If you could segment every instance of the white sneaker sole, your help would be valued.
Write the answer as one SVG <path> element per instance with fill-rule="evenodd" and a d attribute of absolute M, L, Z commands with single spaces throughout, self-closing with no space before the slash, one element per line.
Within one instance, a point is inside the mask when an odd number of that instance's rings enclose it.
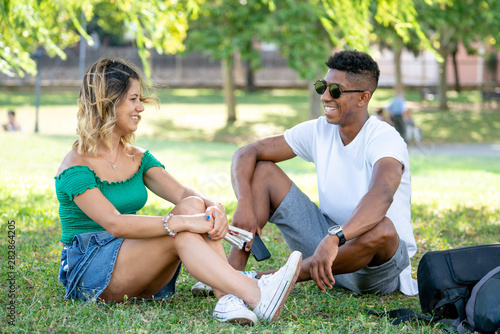
<path fill-rule="evenodd" d="M 254 318 L 250 319 L 250 317 L 238 317 L 221 320 L 223 319 L 215 317 L 217 318 L 215 319 L 221 322 L 225 322 L 238 324 L 244 326 L 254 326 L 256 325 L 258 320 L 256 316 L 255 315 L 255 320 Z"/>

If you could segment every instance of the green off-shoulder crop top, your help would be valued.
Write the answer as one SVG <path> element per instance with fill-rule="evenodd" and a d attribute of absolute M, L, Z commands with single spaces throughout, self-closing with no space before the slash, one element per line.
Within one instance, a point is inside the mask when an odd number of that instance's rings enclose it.
<path fill-rule="evenodd" d="M 56 195 L 59 202 L 59 214 L 62 227 L 62 235 L 60 240 L 65 243 L 70 243 L 75 235 L 88 232 L 104 231 L 104 228 L 89 218 L 75 203 L 73 199 L 87 190 L 97 187 L 121 214 L 134 214 L 146 204 L 148 195 L 147 191 L 143 178 L 144 174 L 152 167 L 159 167 L 166 168 L 147 150 L 143 157 L 138 171 L 130 178 L 120 182 L 114 182 L 102 181 L 93 170 L 86 166 L 80 165 L 76 165 L 68 168 L 55 177 L 55 183 Z"/>

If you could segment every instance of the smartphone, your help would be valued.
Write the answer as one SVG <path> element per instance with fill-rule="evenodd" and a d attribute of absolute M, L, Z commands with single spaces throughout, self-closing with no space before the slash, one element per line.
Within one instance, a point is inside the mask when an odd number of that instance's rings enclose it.
<path fill-rule="evenodd" d="M 253 241 L 252 247 L 251 248 L 251 252 L 254 257 L 257 261 L 262 261 L 270 258 L 271 256 L 270 252 L 269 251 L 259 236 L 259 235 L 255 234 Z"/>

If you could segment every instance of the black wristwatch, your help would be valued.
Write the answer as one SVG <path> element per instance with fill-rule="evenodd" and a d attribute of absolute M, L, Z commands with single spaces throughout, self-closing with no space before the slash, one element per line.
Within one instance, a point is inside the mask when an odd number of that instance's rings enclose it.
<path fill-rule="evenodd" d="M 339 225 L 334 225 L 328 229 L 328 233 L 331 235 L 337 235 L 339 239 L 339 247 L 345 244 L 346 240 L 341 226 Z"/>

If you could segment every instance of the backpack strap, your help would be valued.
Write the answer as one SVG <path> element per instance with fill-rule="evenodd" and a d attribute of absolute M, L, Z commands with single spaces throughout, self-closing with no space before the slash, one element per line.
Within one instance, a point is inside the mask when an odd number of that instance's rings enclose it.
<path fill-rule="evenodd" d="M 396 326 L 403 322 L 420 320 L 429 323 L 440 323 L 447 326 L 441 329 L 446 333 L 455 334 L 459 331 L 462 330 L 459 334 L 469 333 L 469 329 L 467 321 L 461 321 L 459 318 L 455 319 L 445 319 L 438 316 L 427 316 L 420 314 L 408 309 L 399 309 L 388 311 L 381 312 L 377 312 L 371 309 L 365 309 L 369 314 L 374 315 L 380 317 L 386 317 L 392 320 L 391 324 Z"/>
<path fill-rule="evenodd" d="M 422 320 L 428 322 L 435 322 L 439 320 L 439 318 L 436 318 L 419 314 L 411 310 L 407 309 L 398 309 L 389 311 L 377 312 L 371 309 L 365 309 L 369 314 L 381 317 L 387 316 L 390 319 L 392 319 L 391 324 L 393 325 L 397 325 L 403 322 L 409 321 Z"/>
<path fill-rule="evenodd" d="M 466 317 L 466 301 L 468 300 L 470 293 L 467 288 L 454 288 L 456 289 L 451 289 L 444 291 L 445 298 L 441 299 L 434 308 L 435 311 L 440 310 L 438 309 L 447 304 L 453 304 L 455 307 L 459 317 L 460 321 L 464 320 Z"/>
<path fill-rule="evenodd" d="M 461 322 L 460 322 L 456 329 L 457 330 L 459 334 L 472 333 L 474 333 L 474 330 L 472 326 L 465 320 Z"/>

